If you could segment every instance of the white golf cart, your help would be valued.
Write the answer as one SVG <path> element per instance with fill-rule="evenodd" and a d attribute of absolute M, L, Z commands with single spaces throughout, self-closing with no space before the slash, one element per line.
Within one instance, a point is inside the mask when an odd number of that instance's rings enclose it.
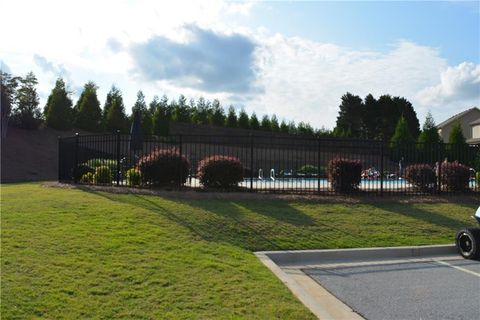
<path fill-rule="evenodd" d="M 459 231 L 456 236 L 456 246 L 458 251 L 464 258 L 471 259 L 480 259 L 480 228 L 467 227 Z M 480 224 L 480 206 L 476 211 L 475 215 L 473 216 Z"/>

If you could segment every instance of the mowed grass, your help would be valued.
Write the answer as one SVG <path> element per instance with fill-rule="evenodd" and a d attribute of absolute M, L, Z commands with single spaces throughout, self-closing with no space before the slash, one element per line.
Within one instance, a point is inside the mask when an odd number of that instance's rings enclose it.
<path fill-rule="evenodd" d="M 436 244 L 452 243 L 457 229 L 472 222 L 470 218 L 476 204 L 403 204 L 397 203 L 335 204 L 278 200 L 186 200 L 143 195 L 125 195 L 45 187 L 37 183 L 2 185 L 1 220 L 2 226 L 1 319 L 47 318 L 51 319 L 78 318 L 169 319 L 314 319 L 312 315 L 266 267 L 251 252 L 258 250 L 307 249 Z"/>

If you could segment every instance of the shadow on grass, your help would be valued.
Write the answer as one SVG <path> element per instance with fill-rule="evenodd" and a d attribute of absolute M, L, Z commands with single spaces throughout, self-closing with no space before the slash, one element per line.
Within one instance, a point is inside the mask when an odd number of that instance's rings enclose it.
<path fill-rule="evenodd" d="M 371 205 L 375 207 L 384 211 L 402 215 L 424 221 L 430 224 L 442 227 L 451 228 L 459 228 L 464 226 L 464 222 L 458 219 L 447 216 L 439 213 L 426 210 L 418 207 L 411 204 L 395 204 L 387 205 L 383 203 L 376 204 L 371 202 Z"/>

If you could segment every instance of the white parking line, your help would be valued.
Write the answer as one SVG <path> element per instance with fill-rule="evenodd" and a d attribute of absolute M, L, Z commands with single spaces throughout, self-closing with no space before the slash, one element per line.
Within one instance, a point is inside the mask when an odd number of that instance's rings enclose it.
<path fill-rule="evenodd" d="M 451 264 L 445 261 L 439 260 L 432 260 L 440 264 L 448 266 L 453 268 L 475 276 L 480 277 L 480 274 L 470 270 L 457 266 Z"/>

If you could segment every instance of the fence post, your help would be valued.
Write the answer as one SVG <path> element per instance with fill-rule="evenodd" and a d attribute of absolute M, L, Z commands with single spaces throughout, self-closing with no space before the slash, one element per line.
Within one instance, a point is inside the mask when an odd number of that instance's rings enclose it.
<path fill-rule="evenodd" d="M 57 136 L 57 143 L 58 157 L 57 162 L 58 160 L 57 167 L 58 180 L 60 183 L 61 177 L 61 145 L 60 136 Z"/>
<path fill-rule="evenodd" d="M 116 133 L 116 174 L 116 182 L 117 188 L 120 184 L 120 130 L 117 130 Z"/>
<path fill-rule="evenodd" d="M 182 142 L 182 136 L 180 133 L 179 138 L 179 153 L 180 161 L 178 163 L 179 167 L 180 165 L 179 171 L 180 175 L 179 186 L 180 191 L 182 187 L 182 182 L 184 177 L 183 176 L 182 167 L 181 169 L 182 163 L 181 165 L 182 155 L 182 151 L 183 153 L 182 147 L 183 149 Z"/>
<path fill-rule="evenodd" d="M 76 133 L 75 136 L 75 143 L 74 160 L 73 177 L 74 183 L 78 183 L 77 174 L 78 168 L 77 170 L 78 164 L 78 156 L 79 138 L 79 133 Z"/>
<path fill-rule="evenodd" d="M 251 170 L 250 179 L 250 191 L 253 191 L 253 177 L 254 175 L 253 162 L 254 164 L 253 159 L 254 150 L 253 147 L 253 136 L 254 135 L 250 134 L 250 172 Z"/>
<path fill-rule="evenodd" d="M 441 175 L 442 162 L 443 162 L 441 158 L 442 158 L 441 145 L 439 142 L 437 145 L 438 161 L 438 165 L 436 175 L 437 173 L 436 181 L 437 179 L 437 190 L 438 194 L 441 194 L 442 191 L 441 186 L 442 182 Z"/>
<path fill-rule="evenodd" d="M 383 197 L 383 192 L 384 184 L 383 186 L 384 176 L 384 143 L 383 139 L 380 143 L 381 148 L 380 152 L 381 156 L 381 160 L 380 175 L 380 196 Z"/>
<path fill-rule="evenodd" d="M 317 188 L 319 194 L 321 191 L 320 182 L 321 164 L 320 157 L 321 159 L 321 140 L 322 139 L 318 138 L 318 146 L 317 155 L 318 159 L 317 164 Z"/>

